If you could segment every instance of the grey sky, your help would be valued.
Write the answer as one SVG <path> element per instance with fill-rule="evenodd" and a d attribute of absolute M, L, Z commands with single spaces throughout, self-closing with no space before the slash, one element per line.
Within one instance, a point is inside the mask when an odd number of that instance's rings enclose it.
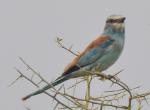
<path fill-rule="evenodd" d="M 63 69 L 67 63 L 69 63 L 73 56 L 62 49 L 58 48 L 58 47 L 55 41 L 56 35 L 64 38 L 65 45 L 69 46 L 74 43 L 73 49 L 76 51 L 82 51 L 86 45 L 92 40 L 102 33 L 105 23 L 106 17 L 112 14 L 120 14 L 126 16 L 126 41 L 124 51 L 119 59 L 107 72 L 113 73 L 125 68 L 125 70 L 120 76 L 122 80 L 132 87 L 136 86 L 141 85 L 143 89 L 150 90 L 149 82 L 150 52 L 150 20 L 150 13 L 149 15 L 150 5 L 149 7 L 150 1 L 148 0 L 80 0 L 0 0 L 0 68 L 0 110 L 25 110 L 23 106 L 28 106 L 32 108 L 32 110 L 50 110 L 51 102 L 49 98 L 44 95 L 40 95 L 33 98 L 26 102 L 20 101 L 21 97 L 31 92 L 32 91 L 37 90 L 31 84 L 24 80 L 18 81 L 15 85 L 10 88 L 7 87 L 18 75 L 13 68 L 15 66 L 24 69 L 24 67 L 17 57 L 19 56 L 23 57 L 23 58 L 43 75 L 49 81 L 53 80 L 62 73 Z M 148 107 L 143 110 L 148 110 Z"/>

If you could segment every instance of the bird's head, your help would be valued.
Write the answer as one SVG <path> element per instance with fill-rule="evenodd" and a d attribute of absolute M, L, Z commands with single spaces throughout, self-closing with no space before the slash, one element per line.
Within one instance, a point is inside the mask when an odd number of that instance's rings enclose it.
<path fill-rule="evenodd" d="M 106 24 L 105 29 L 111 28 L 113 31 L 117 31 L 124 32 L 125 24 L 124 23 L 125 19 L 126 18 L 120 15 L 112 15 L 108 17 L 106 21 Z"/>

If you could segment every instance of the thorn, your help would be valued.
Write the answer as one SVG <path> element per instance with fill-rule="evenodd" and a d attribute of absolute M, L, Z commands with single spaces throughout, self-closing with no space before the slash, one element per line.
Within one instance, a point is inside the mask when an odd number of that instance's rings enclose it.
<path fill-rule="evenodd" d="M 38 85 L 44 81 L 42 80 L 38 82 L 37 85 Z"/>
<path fill-rule="evenodd" d="M 26 110 L 32 110 L 28 107 L 24 106 Z"/>
<path fill-rule="evenodd" d="M 121 70 L 112 76 L 117 76 L 117 75 L 125 70 L 126 69 L 123 69 Z"/>
<path fill-rule="evenodd" d="M 62 85 L 64 93 L 66 93 L 65 86 L 64 84 Z"/>
<path fill-rule="evenodd" d="M 113 83 L 109 86 L 111 87 L 115 84 L 112 82 Z"/>
<path fill-rule="evenodd" d="M 8 87 L 10 87 L 18 80 L 23 76 L 21 75 L 15 79 Z"/>
<path fill-rule="evenodd" d="M 35 74 L 32 74 L 31 79 L 32 81 L 33 79 Z"/>
<path fill-rule="evenodd" d="M 144 99 L 147 104 L 148 106 L 149 104 L 147 100 L 146 96 L 144 96 Z"/>
<path fill-rule="evenodd" d="M 63 85 L 59 87 L 58 90 L 57 89 L 53 97 L 56 97 L 60 90 L 62 89 Z M 53 104 L 54 100 L 54 98 L 52 101 Z"/>
<path fill-rule="evenodd" d="M 69 48 L 70 52 L 71 51 L 73 47 L 73 43 Z"/>
<path fill-rule="evenodd" d="M 57 103 L 54 108 L 53 110 L 56 110 L 57 106 L 58 108 L 59 103 Z"/>

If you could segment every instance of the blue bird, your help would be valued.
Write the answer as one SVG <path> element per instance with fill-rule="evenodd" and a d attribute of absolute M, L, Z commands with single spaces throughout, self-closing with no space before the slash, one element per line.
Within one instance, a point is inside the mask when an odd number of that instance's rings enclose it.
<path fill-rule="evenodd" d="M 113 64 L 115 63 L 115 62 L 119 57 L 122 51 L 124 46 L 125 32 L 125 22 L 124 24 L 125 19 L 126 18 L 120 15 L 112 15 L 107 18 L 103 33 L 97 38 L 89 44 L 81 54 L 73 59 L 73 61 L 69 64 L 67 66 L 64 71 L 62 75 L 48 85 L 47 85 L 41 89 L 34 92 L 22 98 L 22 100 L 26 100 L 35 95 L 42 93 L 46 90 L 55 86 L 63 82 L 72 78 L 75 78 L 85 76 L 90 74 L 92 73 L 88 71 L 97 71 L 101 72 L 105 70 Z"/>

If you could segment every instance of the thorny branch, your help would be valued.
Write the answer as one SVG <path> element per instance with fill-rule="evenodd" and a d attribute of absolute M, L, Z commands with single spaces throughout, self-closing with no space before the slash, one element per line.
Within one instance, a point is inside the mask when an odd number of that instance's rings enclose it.
<path fill-rule="evenodd" d="M 58 37 L 57 38 L 56 40 L 60 47 L 66 50 L 76 56 L 78 56 L 78 54 L 77 54 L 71 50 L 72 46 L 69 48 L 65 47 L 62 43 L 62 40 L 64 40 Z"/>
<path fill-rule="evenodd" d="M 74 84 L 67 89 L 63 86 L 62 86 L 58 89 L 54 88 L 54 87 L 48 92 L 44 91 L 44 93 L 54 100 L 55 100 L 56 104 L 53 109 L 54 110 L 59 109 L 66 110 L 64 109 L 73 110 L 79 109 L 84 110 L 103 110 L 108 107 L 110 108 L 111 106 L 114 110 L 115 109 L 132 110 L 133 104 L 132 106 L 133 101 L 136 101 L 138 110 L 142 110 L 142 102 L 145 101 L 148 103 L 148 96 L 150 96 L 150 92 L 140 93 L 136 92 L 132 92 L 135 90 L 137 91 L 140 87 L 131 88 L 125 83 L 118 78 L 118 74 L 119 74 L 124 70 L 122 70 L 113 75 L 107 75 L 103 73 L 99 72 L 87 71 L 91 73 L 91 75 L 89 76 L 84 77 L 81 79 L 75 82 L 75 84 Z M 10 86 L 12 85 L 21 78 L 23 78 L 25 79 L 35 86 L 39 88 L 40 88 L 39 84 L 43 81 L 46 85 L 50 85 L 51 84 L 47 81 L 37 72 L 20 57 L 19 58 L 22 62 L 27 67 L 28 71 L 30 71 L 32 72 L 32 76 L 30 77 L 26 75 L 22 72 L 19 69 L 15 68 L 16 70 L 19 74 L 18 78 L 14 81 L 12 82 Z M 121 89 L 105 91 L 99 96 L 93 97 L 90 92 L 91 86 L 91 81 L 97 78 L 101 80 L 105 80 L 111 82 L 111 84 L 114 85 L 110 87 L 112 88 L 115 86 L 117 86 Z M 86 89 L 85 98 L 82 98 L 75 96 L 75 89 L 78 87 L 76 86 L 82 84 L 80 83 L 85 83 L 86 81 Z M 79 55 L 75 53 L 69 48 L 65 47 L 62 43 L 62 39 L 58 38 L 57 37 L 57 42 L 60 46 L 62 48 L 66 50 L 76 56 L 78 56 Z M 37 83 L 33 80 L 35 75 L 36 76 L 41 80 Z M 126 100 L 126 101 L 128 104 L 121 105 L 120 102 L 122 100 Z M 73 91 L 73 95 L 68 92 L 71 88 Z M 67 101 L 63 101 L 61 100 L 62 98 L 66 100 Z M 68 102 L 68 103 L 65 102 L 69 101 Z"/>

